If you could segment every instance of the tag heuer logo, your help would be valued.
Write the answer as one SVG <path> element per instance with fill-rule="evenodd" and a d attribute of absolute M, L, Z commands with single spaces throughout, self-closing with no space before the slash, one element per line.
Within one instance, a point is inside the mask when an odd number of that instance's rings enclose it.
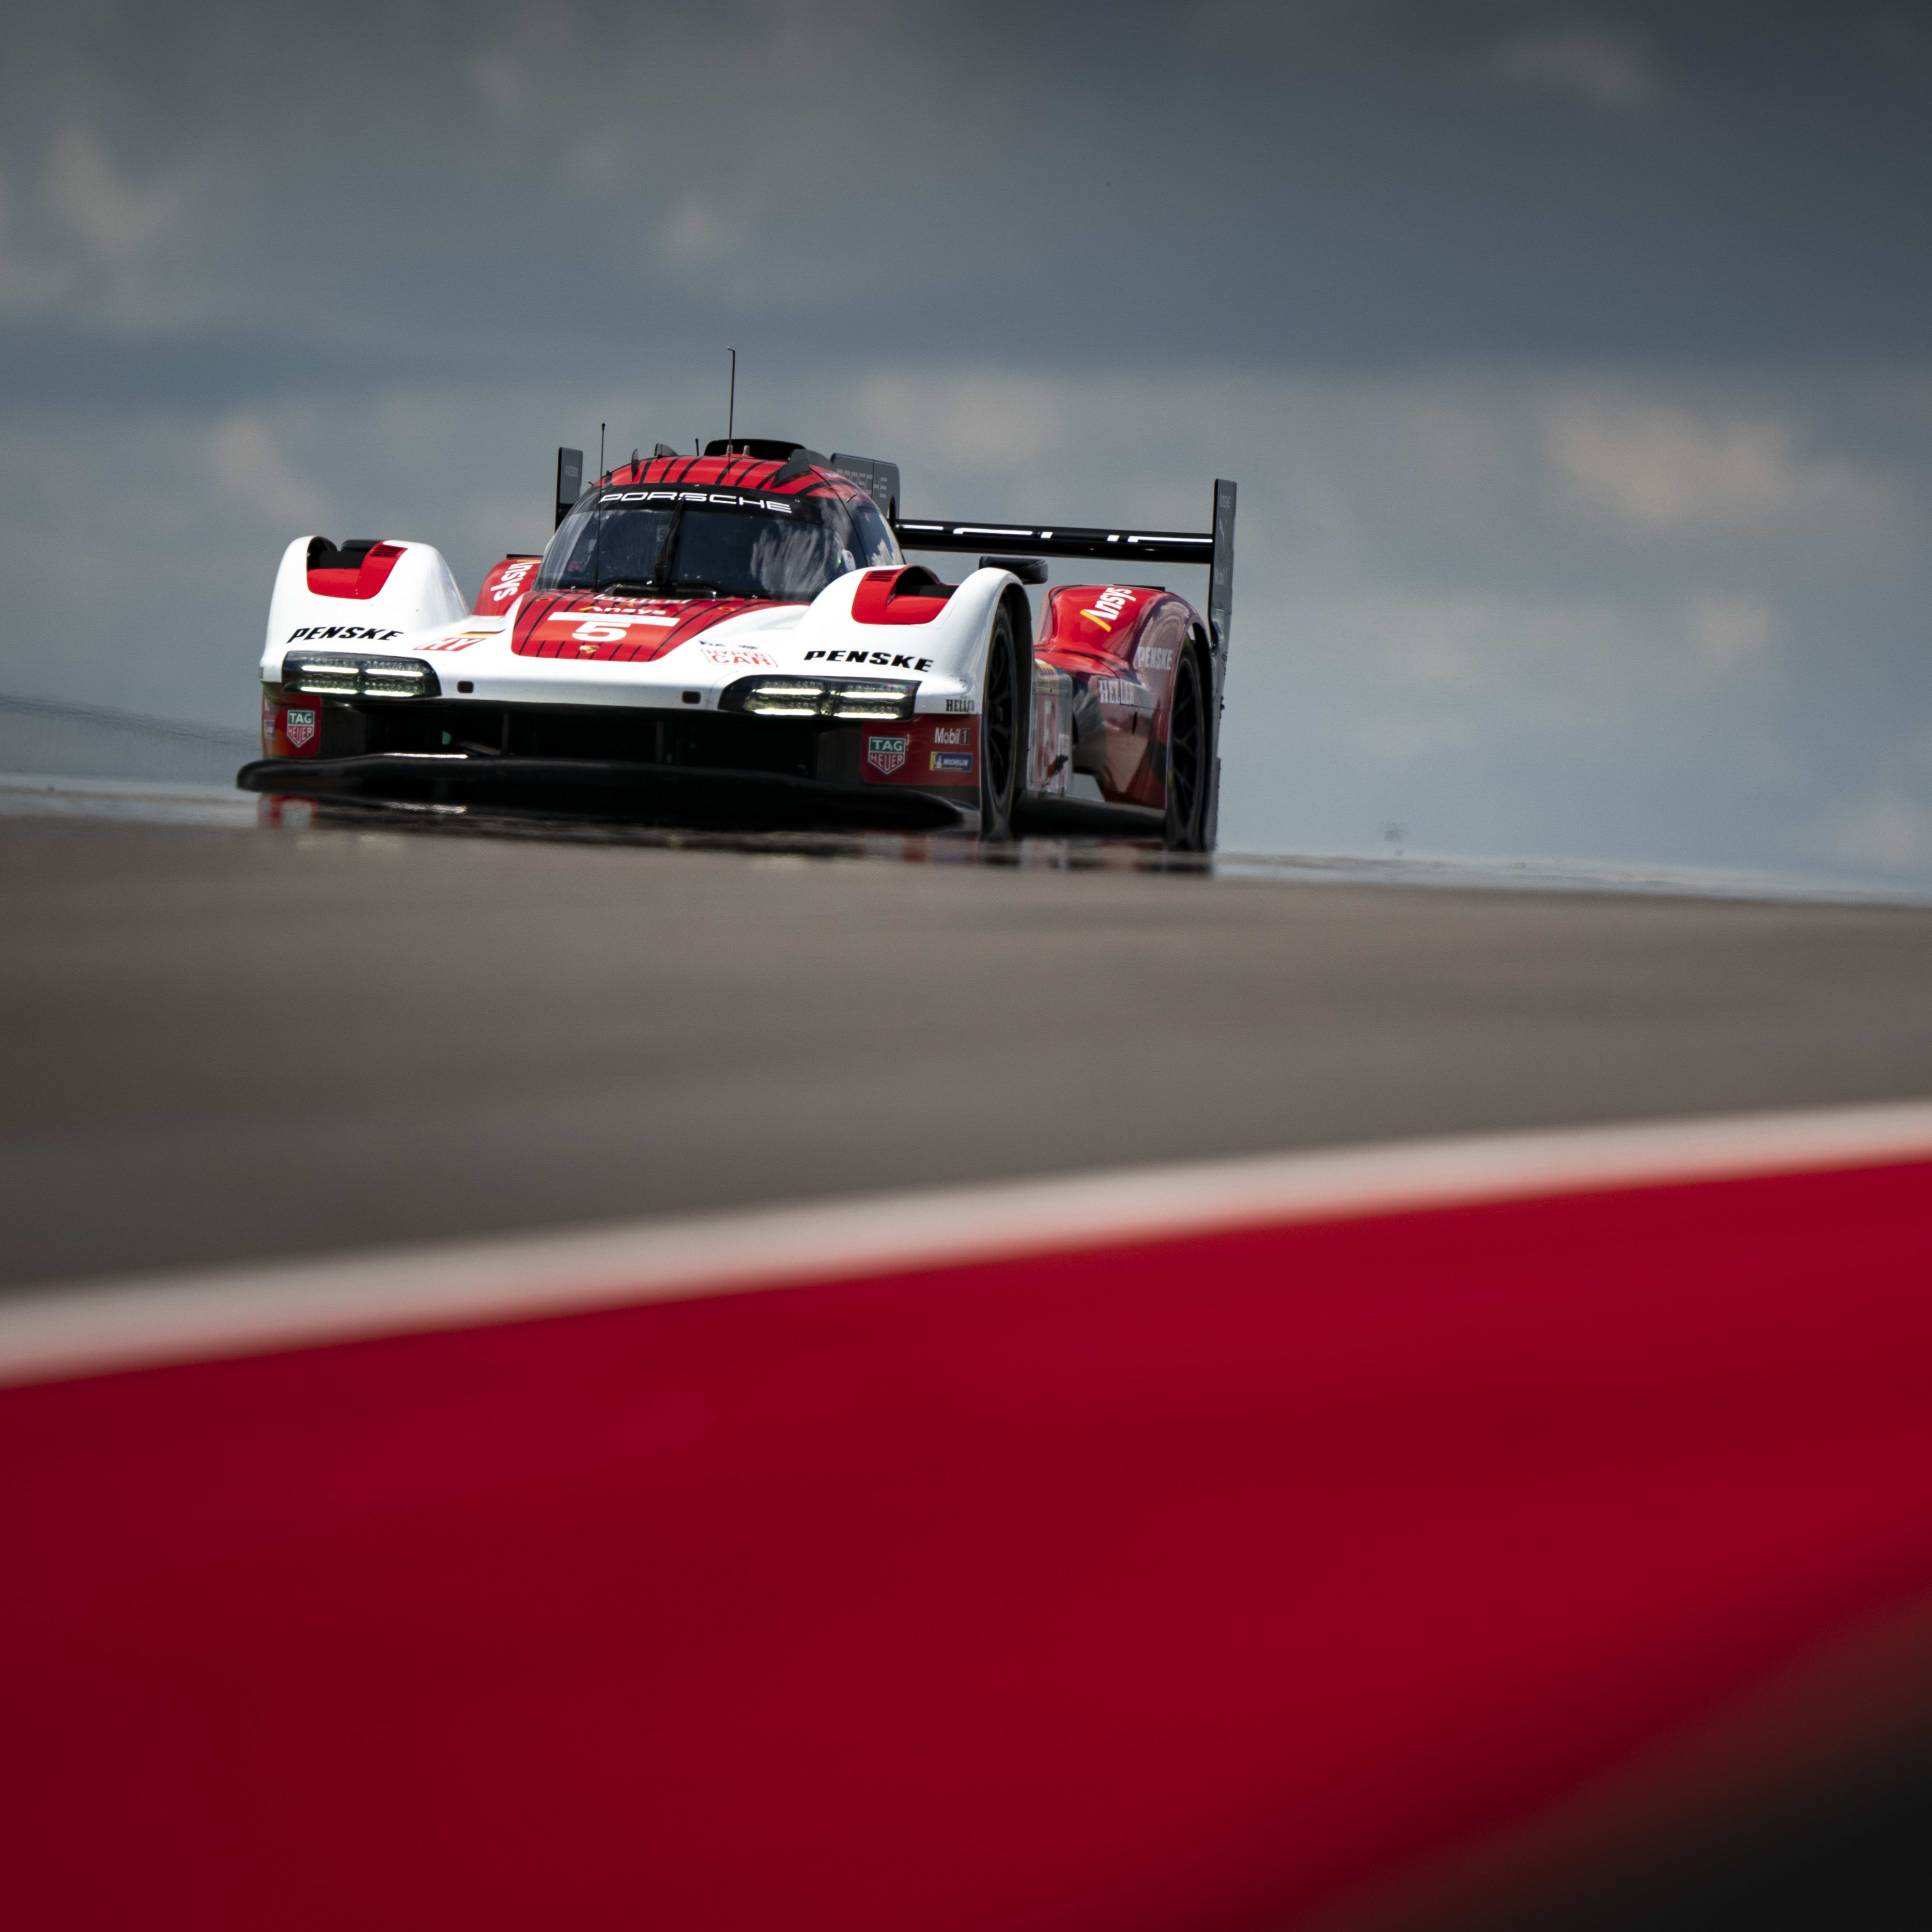
<path fill-rule="evenodd" d="M 883 774 L 889 775 L 904 764 L 909 744 L 908 736 L 868 736 L 866 752 L 867 761 Z"/>
<path fill-rule="evenodd" d="M 316 714 L 314 710 L 290 709 L 286 714 L 285 734 L 290 744 L 298 748 L 307 744 L 316 735 Z"/>

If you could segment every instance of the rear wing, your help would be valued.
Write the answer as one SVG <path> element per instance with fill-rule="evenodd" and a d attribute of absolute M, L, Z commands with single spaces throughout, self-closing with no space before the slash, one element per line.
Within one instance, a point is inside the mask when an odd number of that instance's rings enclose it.
<path fill-rule="evenodd" d="M 1218 829 L 1220 722 L 1224 704 L 1225 675 L 1231 638 L 1237 484 L 1231 480 L 1216 479 L 1214 486 L 1211 529 L 1205 533 L 1118 531 L 1066 526 L 1040 526 L 892 519 L 896 532 L 904 550 L 1096 560 L 1118 566 L 1180 563 L 1206 567 L 1210 572 L 1207 603 L 1212 687 L 1210 709 L 1214 752 L 1204 824 L 1204 843 L 1212 850 Z"/>
<path fill-rule="evenodd" d="M 1117 531 L 1060 525 L 1043 526 L 896 519 L 893 526 L 902 548 L 908 550 L 1095 560 L 1115 565 L 1185 564 L 1206 567 L 1210 572 L 1208 611 L 1218 683 L 1231 633 L 1236 484 L 1219 478 L 1214 484 L 1212 529 L 1206 533 Z"/>

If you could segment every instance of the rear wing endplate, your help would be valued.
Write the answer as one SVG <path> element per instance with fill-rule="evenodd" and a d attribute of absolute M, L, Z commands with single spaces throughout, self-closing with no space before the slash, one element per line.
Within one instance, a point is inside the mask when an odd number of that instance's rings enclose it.
<path fill-rule="evenodd" d="M 560 526 L 583 492 L 584 455 L 582 451 L 566 448 L 558 448 L 555 500 L 555 526 Z"/>
<path fill-rule="evenodd" d="M 866 492 L 889 522 L 896 522 L 898 514 L 900 488 L 898 466 L 886 460 L 835 452 L 830 458 L 830 466 Z"/>

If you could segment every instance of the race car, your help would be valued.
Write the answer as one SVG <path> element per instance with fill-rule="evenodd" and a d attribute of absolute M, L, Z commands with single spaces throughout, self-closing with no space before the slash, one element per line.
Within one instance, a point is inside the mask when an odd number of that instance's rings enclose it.
<path fill-rule="evenodd" d="M 911 520 L 900 516 L 897 465 L 770 440 L 727 438 L 688 456 L 660 445 L 580 488 L 582 456 L 560 450 L 554 534 L 544 551 L 507 555 L 467 605 L 443 556 L 421 542 L 296 538 L 280 561 L 261 661 L 262 759 L 242 767 L 238 784 L 262 793 L 566 811 L 704 826 L 958 830 L 993 842 L 1039 832 L 1158 839 L 1172 850 L 1209 850 L 1216 836 L 1220 720 L 1231 620 L 1234 485 L 1215 483 L 1212 528 L 1202 534 Z M 1048 557 L 1100 560 L 1110 580 L 1047 590 L 1036 622 L 1026 586 L 1044 584 Z M 1144 573 L 1172 563 L 1208 568 L 1208 616 Z M 907 551 L 980 554 L 957 583 L 905 559 Z"/>

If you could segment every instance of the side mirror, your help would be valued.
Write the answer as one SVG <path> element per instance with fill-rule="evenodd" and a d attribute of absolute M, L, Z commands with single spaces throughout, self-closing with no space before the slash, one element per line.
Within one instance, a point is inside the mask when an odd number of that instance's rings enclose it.
<path fill-rule="evenodd" d="M 981 556 L 978 560 L 980 568 L 993 568 L 1010 572 L 1023 584 L 1030 585 L 1046 584 L 1048 574 L 1047 562 L 1040 558 L 992 556 Z"/>
<path fill-rule="evenodd" d="M 582 494 L 584 457 L 581 450 L 559 448 L 557 457 L 554 526 L 560 526 Z"/>

